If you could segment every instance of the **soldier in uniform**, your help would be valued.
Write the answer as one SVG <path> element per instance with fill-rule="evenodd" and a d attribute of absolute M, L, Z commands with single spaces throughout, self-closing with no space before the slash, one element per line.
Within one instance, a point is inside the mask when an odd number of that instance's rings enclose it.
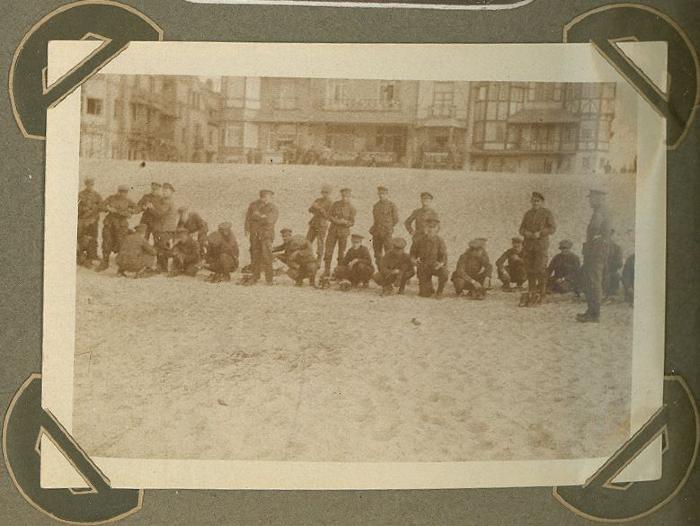
<path fill-rule="evenodd" d="M 153 218 L 151 225 L 154 237 L 155 245 L 158 253 L 157 258 L 157 271 L 164 273 L 169 272 L 169 261 L 179 218 L 178 209 L 174 201 L 173 195 L 175 190 L 171 184 L 166 182 L 162 187 L 162 194 L 161 198 L 147 204 L 146 207 L 150 212 Z"/>
<path fill-rule="evenodd" d="M 162 196 L 162 185 L 157 182 L 151 182 L 151 192 L 143 195 L 137 204 L 142 213 L 140 223 L 146 225 L 145 237 L 148 242 L 152 234 L 154 234 L 152 228 L 155 218 L 152 212 L 152 208 L 149 204 L 155 205 Z"/>
<path fill-rule="evenodd" d="M 520 237 L 512 237 L 512 246 L 507 250 L 497 259 L 495 263 L 499 280 L 503 283 L 502 290 L 509 292 L 515 291 L 510 285 L 515 284 L 516 288 L 520 289 L 527 278 L 522 254 L 523 250 L 523 239 Z"/>
<path fill-rule="evenodd" d="M 329 185 L 324 185 L 321 190 L 321 196 L 314 201 L 308 211 L 312 214 L 307 235 L 307 238 L 312 244 L 315 240 L 317 244 L 317 258 L 319 265 L 323 259 L 324 248 L 329 225 L 328 216 L 331 207 L 333 203 L 330 197 L 332 190 Z"/>
<path fill-rule="evenodd" d="M 369 232 L 372 236 L 372 243 L 375 261 L 378 267 L 383 254 L 391 249 L 391 244 L 394 228 L 399 221 L 399 216 L 398 209 L 394 203 L 389 200 L 389 189 L 383 186 L 377 188 L 379 200 L 373 207 L 373 224 Z"/>
<path fill-rule="evenodd" d="M 123 240 L 116 261 L 118 269 L 118 275 L 126 277 L 126 272 L 134 272 L 134 278 L 142 277 L 154 266 L 156 251 L 145 238 L 147 228 L 146 224 L 141 223 L 135 227 L 135 230 L 127 235 Z"/>
<path fill-rule="evenodd" d="M 293 236 L 293 231 L 288 228 L 283 228 L 280 232 L 282 239 L 282 243 L 278 245 L 273 247 L 272 252 L 274 256 L 280 261 L 286 265 L 288 265 L 289 256 L 291 255 L 292 251 L 292 247 L 290 242 Z"/>
<path fill-rule="evenodd" d="M 600 310 L 603 293 L 604 270 L 609 251 L 612 227 L 612 223 L 609 212 L 605 204 L 606 192 L 596 189 L 591 189 L 588 195 L 589 203 L 593 211 L 586 232 L 586 241 L 583 247 L 583 265 L 582 269 L 584 290 L 587 303 L 587 311 L 576 316 L 577 321 L 584 323 L 589 322 L 598 322 L 600 318 Z"/>
<path fill-rule="evenodd" d="M 546 293 L 546 271 L 548 260 L 549 237 L 555 233 L 556 225 L 552 212 L 543 206 L 544 196 L 538 192 L 533 192 L 531 199 L 532 207 L 524 215 L 520 228 L 520 235 L 524 237 L 523 252 L 523 257 L 528 280 L 528 293 L 523 294 L 519 306 L 533 306 L 541 303 Z"/>
<path fill-rule="evenodd" d="M 350 229 L 354 225 L 356 216 L 356 209 L 351 203 L 351 189 L 345 188 L 340 191 L 341 195 L 341 199 L 333 203 L 329 210 L 328 217 L 330 222 L 330 226 L 326 240 L 324 259 L 324 277 L 330 276 L 331 272 L 331 265 L 336 244 L 338 248 L 337 255 L 338 266 L 340 265 L 344 257 Z"/>
<path fill-rule="evenodd" d="M 406 241 L 402 238 L 394 238 L 392 241 L 392 249 L 384 255 L 379 265 L 378 271 L 373 277 L 374 281 L 383 288 L 382 295 L 387 295 L 392 294 L 394 285 L 398 284 L 398 294 L 404 294 L 406 285 L 411 278 L 415 275 L 414 264 L 409 254 L 405 253 Z"/>
<path fill-rule="evenodd" d="M 123 239 L 128 235 L 129 231 L 128 219 L 139 210 L 137 206 L 128 196 L 129 192 L 129 186 L 125 185 L 119 185 L 117 193 L 110 196 L 102 202 L 101 210 L 108 212 L 103 222 L 102 241 L 102 261 L 96 270 L 100 272 L 107 269 L 109 265 L 111 253 L 118 253 Z"/>
<path fill-rule="evenodd" d="M 438 234 L 440 221 L 436 219 L 427 219 L 424 233 L 415 237 L 410 252 L 412 259 L 416 262 L 419 285 L 419 297 L 430 297 L 434 295 L 438 300 L 442 297 L 445 285 L 450 276 L 447 267 L 447 249 L 444 241 Z M 436 292 L 433 286 L 433 276 L 438 277 L 438 286 Z"/>
<path fill-rule="evenodd" d="M 191 236 L 196 236 L 196 240 L 200 248 L 200 255 L 203 255 L 208 232 L 208 225 L 197 212 L 189 210 L 187 206 L 183 206 L 178 209 L 179 218 L 178 221 L 178 228 L 185 228 Z"/>
<path fill-rule="evenodd" d="M 374 273 L 374 268 L 368 248 L 362 245 L 363 236 L 355 233 L 351 235 L 351 247 L 346 253 L 343 260 L 336 270 L 337 279 L 341 280 L 341 288 L 346 289 L 350 287 L 356 288 L 359 284 L 365 289 Z"/>
<path fill-rule="evenodd" d="M 613 229 L 610 235 L 610 244 L 604 272 L 604 282 L 603 289 L 605 299 L 613 297 L 619 292 L 621 277 L 620 273 L 623 267 L 624 259 L 622 249 L 615 241 L 615 233 Z"/>
<path fill-rule="evenodd" d="M 230 281 L 230 274 L 238 269 L 239 261 L 239 248 L 235 237 L 232 231 L 232 224 L 229 222 L 224 222 L 219 225 L 217 230 L 209 235 L 207 239 L 206 262 L 212 274 L 208 277 L 208 281 L 215 282 Z"/>
<path fill-rule="evenodd" d="M 405 228 L 413 238 L 415 240 L 416 236 L 422 234 L 424 231 L 427 220 L 432 219 L 439 220 L 439 217 L 436 211 L 432 208 L 433 196 L 430 192 L 422 192 L 420 195 L 421 207 L 414 210 L 404 223 Z"/>
<path fill-rule="evenodd" d="M 200 251 L 200 244 L 191 235 L 187 228 L 183 227 L 177 227 L 175 242 L 172 249 L 173 269 L 169 276 L 172 277 L 182 275 L 193 277 L 197 274 L 201 260 Z"/>
<path fill-rule="evenodd" d="M 102 198 L 99 193 L 94 190 L 95 182 L 93 178 L 85 178 L 85 188 L 79 193 L 78 206 L 78 229 L 77 234 L 78 258 L 78 264 L 91 267 L 93 261 L 98 259 L 97 249 L 98 231 L 100 214 L 102 202 Z"/>
<path fill-rule="evenodd" d="M 270 190 L 260 190 L 259 199 L 250 204 L 245 217 L 245 232 L 250 238 L 251 269 L 252 277 L 246 284 L 252 285 L 258 282 L 263 271 L 267 285 L 273 285 L 273 264 L 272 245 L 274 238 L 274 230 L 278 215 L 278 208 L 271 202 L 274 192 Z"/>
<path fill-rule="evenodd" d="M 308 279 L 310 286 L 315 287 L 315 279 L 318 268 L 318 262 L 312 246 L 306 237 L 298 235 L 296 236 L 291 236 L 288 242 L 289 253 L 286 263 L 288 266 L 288 276 L 294 280 L 296 286 L 303 286 L 303 279 Z"/>
<path fill-rule="evenodd" d="M 478 238 L 470 241 L 467 249 L 459 258 L 456 269 L 452 275 L 452 280 L 457 296 L 461 295 L 464 290 L 468 290 L 468 296 L 477 299 L 481 300 L 485 299 L 487 289 L 490 285 L 490 281 L 492 273 L 492 266 L 485 248 L 486 239 L 482 238 Z"/>
<path fill-rule="evenodd" d="M 553 257 L 547 269 L 547 274 L 548 288 L 549 292 L 563 294 L 573 291 L 578 295 L 579 293 L 580 271 L 580 258 L 572 251 L 573 243 L 569 240 L 562 240 L 559 244 L 560 253 Z"/>

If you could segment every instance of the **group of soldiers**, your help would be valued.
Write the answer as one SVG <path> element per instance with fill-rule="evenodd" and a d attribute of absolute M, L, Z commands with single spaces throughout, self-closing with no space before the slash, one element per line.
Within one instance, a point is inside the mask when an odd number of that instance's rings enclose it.
<path fill-rule="evenodd" d="M 410 279 L 417 275 L 419 296 L 441 298 L 450 278 L 457 296 L 464 295 L 482 301 L 491 287 L 492 266 L 486 250 L 486 238 L 472 238 L 450 275 L 446 243 L 440 235 L 441 218 L 433 206 L 434 195 L 426 191 L 420 194 L 421 205 L 403 222 L 412 243 L 394 233 L 400 219 L 397 206 L 390 200 L 388 187 L 377 188 L 378 199 L 372 210 L 371 242 L 373 258 L 362 234 L 352 231 L 357 213 L 350 188 L 340 189 L 340 199 L 333 201 L 331 188 L 325 185 L 308 210 L 311 216 L 306 235 L 295 235 L 290 228 L 281 229 L 282 243 L 273 247 L 279 212 L 273 201 L 275 192 L 264 188 L 246 210 L 244 230 L 250 241 L 250 265 L 242 269 L 241 285 L 255 285 L 264 275 L 265 283 L 273 284 L 275 258 L 286 266 L 288 275 L 301 287 L 306 279 L 312 287 L 328 288 L 336 280 L 340 289 L 367 288 L 372 280 L 380 286 L 383 295 L 403 294 Z M 130 187 L 120 184 L 116 193 L 103 200 L 94 188 L 94 180 L 87 178 L 78 203 L 78 264 L 90 267 L 97 259 L 98 224 L 102 213 L 102 258 L 96 270 L 101 272 L 109 267 L 111 254 L 116 253 L 117 274 L 125 276 L 130 272 L 139 277 L 155 273 L 195 276 L 202 267 L 211 271 L 208 280 L 214 282 L 229 281 L 239 265 L 239 248 L 230 223 L 222 223 L 212 234 L 200 214 L 174 203 L 175 188 L 169 183 L 151 183 L 151 190 L 136 203 L 129 198 Z M 633 256 L 623 266 L 621 249 L 613 240 L 614 232 L 605 202 L 605 191 L 591 190 L 588 197 L 593 211 L 583 247 L 583 264 L 572 250 L 573 242 L 564 239 L 559 245 L 560 253 L 548 262 L 549 239 L 557 231 L 554 216 L 544 205 L 545 197 L 539 192 L 532 192 L 530 209 L 525 212 L 517 237 L 495 263 L 502 290 L 509 292 L 522 290 L 519 305 L 525 307 L 540 306 L 548 293 L 584 293 L 588 304 L 586 312 L 577 316 L 579 322 L 599 321 L 601 304 L 606 294 L 616 294 L 621 278 L 627 292 L 632 290 Z M 132 231 L 129 227 L 129 218 L 141 213 L 140 222 Z M 318 285 L 315 278 L 322 267 Z"/>

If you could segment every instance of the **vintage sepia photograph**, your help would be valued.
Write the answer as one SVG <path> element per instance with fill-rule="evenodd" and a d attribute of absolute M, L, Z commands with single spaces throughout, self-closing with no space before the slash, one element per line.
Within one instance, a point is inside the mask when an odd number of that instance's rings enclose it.
<path fill-rule="evenodd" d="M 85 82 L 69 104 L 79 110 L 79 139 L 71 222 L 76 228 L 70 257 L 74 258 L 74 326 L 70 430 L 74 439 L 95 459 L 229 461 L 327 464 L 454 465 L 495 462 L 512 475 L 508 462 L 551 462 L 553 484 L 583 481 L 637 431 L 635 361 L 639 301 L 634 274 L 641 186 L 644 144 L 659 145 L 661 130 L 640 127 L 643 99 L 614 71 L 589 80 L 534 77 L 455 79 L 397 76 L 250 75 L 169 73 L 150 70 L 109 72 L 109 67 Z M 426 481 L 422 487 L 518 484 L 517 475 L 475 482 Z M 574 465 L 560 476 L 553 465 L 587 459 L 588 472 Z M 653 307 L 663 312 L 663 297 Z"/>

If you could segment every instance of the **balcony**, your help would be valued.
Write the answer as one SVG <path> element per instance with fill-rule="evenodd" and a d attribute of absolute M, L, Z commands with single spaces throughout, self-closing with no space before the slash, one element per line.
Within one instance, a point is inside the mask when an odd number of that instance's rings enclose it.
<path fill-rule="evenodd" d="M 397 100 L 374 99 L 323 99 L 321 109 L 328 111 L 361 111 L 372 112 L 401 111 L 401 103 Z"/>
<path fill-rule="evenodd" d="M 456 127 L 465 128 L 467 120 L 467 109 L 463 107 L 459 107 L 452 104 L 434 104 L 420 109 L 418 119 L 420 126 L 427 127 Z"/>

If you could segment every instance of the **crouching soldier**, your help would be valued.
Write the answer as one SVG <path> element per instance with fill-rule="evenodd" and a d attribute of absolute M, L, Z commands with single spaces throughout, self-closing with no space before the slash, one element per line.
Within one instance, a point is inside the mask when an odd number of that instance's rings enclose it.
<path fill-rule="evenodd" d="M 200 253 L 200 246 L 198 242 L 192 238 L 187 228 L 181 227 L 176 230 L 176 236 L 172 251 L 173 271 L 168 275 L 171 277 L 182 275 L 193 277 L 197 274 L 201 260 Z"/>
<path fill-rule="evenodd" d="M 315 287 L 315 279 L 319 266 L 317 256 L 314 252 L 312 245 L 306 237 L 298 235 L 290 238 L 288 243 L 289 247 L 289 254 L 286 260 L 288 268 L 287 275 L 294 280 L 296 286 L 302 286 L 304 279 L 308 279 L 310 286 Z"/>
<path fill-rule="evenodd" d="M 239 261 L 239 248 L 235 237 L 232 231 L 232 225 L 228 221 L 219 225 L 217 231 L 209 235 L 207 239 L 206 262 L 212 274 L 208 277 L 208 281 L 213 282 L 217 282 L 230 281 L 230 274 L 238 269 Z"/>
<path fill-rule="evenodd" d="M 336 275 L 340 282 L 341 289 L 346 290 L 351 287 L 354 288 L 361 284 L 362 288 L 367 288 L 368 284 L 374 273 L 374 268 L 368 248 L 362 245 L 363 236 L 359 234 L 351 234 L 351 247 L 346 253 L 340 265 L 336 271 Z"/>
<path fill-rule="evenodd" d="M 383 295 L 393 294 L 394 285 L 398 285 L 398 293 L 402 295 L 408 282 L 415 274 L 414 265 L 410 255 L 405 252 L 406 242 L 403 238 L 393 238 L 391 250 L 384 255 L 380 262 L 378 271 L 373 277 L 374 281 L 383 288 Z"/>
<path fill-rule="evenodd" d="M 469 242 L 469 247 L 460 257 L 458 261 L 456 270 L 452 275 L 452 280 L 457 296 L 461 295 L 464 290 L 468 290 L 468 296 L 476 299 L 483 300 L 486 295 L 486 291 L 489 286 L 492 272 L 492 266 L 485 248 L 486 239 L 482 238 L 478 238 Z"/>
<path fill-rule="evenodd" d="M 522 252 L 523 248 L 523 239 L 519 237 L 512 237 L 512 246 L 501 255 L 495 262 L 499 280 L 502 282 L 502 290 L 508 292 L 512 292 L 516 289 L 512 288 L 513 283 L 517 289 L 521 288 L 527 278 Z"/>
<path fill-rule="evenodd" d="M 126 272 L 133 272 L 135 278 L 142 277 L 152 270 L 155 262 L 156 250 L 146 241 L 145 236 L 147 229 L 147 225 L 142 223 L 136 226 L 134 231 L 130 233 L 122 240 L 120 250 L 116 260 L 118 268 L 118 275 L 126 277 Z"/>
<path fill-rule="evenodd" d="M 447 249 L 444 241 L 438 234 L 440 221 L 436 219 L 431 219 L 426 222 L 424 234 L 416 237 L 410 251 L 410 255 L 417 265 L 417 274 L 419 282 L 419 297 L 431 297 L 434 293 L 436 300 L 442 297 L 445 285 L 450 276 L 447 267 Z M 438 277 L 438 284 L 436 292 L 433 286 L 433 277 Z"/>
<path fill-rule="evenodd" d="M 204 255 L 204 247 L 208 233 L 208 225 L 197 212 L 190 210 L 187 206 L 181 206 L 178 210 L 179 217 L 177 227 L 186 229 L 191 236 L 195 236 L 197 242 L 200 249 L 200 255 Z"/>
<path fill-rule="evenodd" d="M 580 270 L 580 259 L 576 254 L 572 252 L 573 243 L 569 240 L 562 240 L 559 244 L 560 253 L 553 257 L 547 269 L 548 287 L 549 292 L 561 294 L 565 294 L 572 291 L 579 295 Z"/>
<path fill-rule="evenodd" d="M 293 231 L 288 228 L 283 228 L 280 232 L 282 239 L 282 243 L 273 247 L 272 249 L 272 253 L 275 258 L 286 265 L 290 264 L 289 263 L 289 257 L 292 252 L 291 247 L 291 242 L 293 235 Z"/>

